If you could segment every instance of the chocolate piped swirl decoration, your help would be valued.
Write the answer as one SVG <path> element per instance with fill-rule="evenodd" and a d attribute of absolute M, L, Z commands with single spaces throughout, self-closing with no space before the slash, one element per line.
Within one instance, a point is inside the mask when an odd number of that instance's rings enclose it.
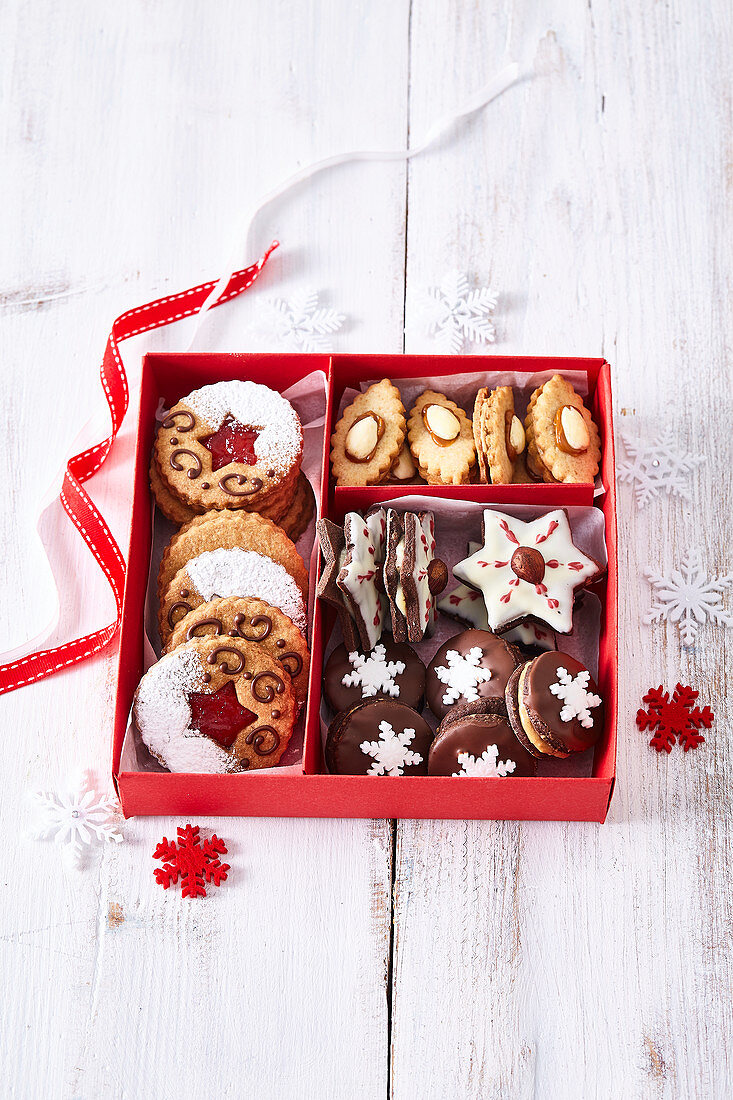
<path fill-rule="evenodd" d="M 270 617 L 265 615 L 255 615 L 249 621 L 249 625 L 256 630 L 254 634 L 248 634 L 244 628 L 243 624 L 247 622 L 245 614 L 236 614 L 234 621 L 236 629 L 236 633 L 245 640 L 258 642 L 263 640 L 268 637 L 272 630 L 272 621 Z M 258 626 L 264 629 L 257 631 Z"/>
<path fill-rule="evenodd" d="M 178 448 L 170 454 L 169 462 L 172 469 L 179 471 L 186 469 L 187 477 L 192 480 L 200 476 L 202 472 L 202 464 L 200 459 L 195 453 L 188 449 L 184 448 Z M 185 455 L 193 460 L 194 464 L 188 469 L 178 461 L 179 456 Z"/>
<path fill-rule="evenodd" d="M 253 678 L 251 688 L 252 694 L 255 699 L 261 702 L 268 703 L 273 701 L 276 694 L 282 694 L 284 690 L 284 684 L 282 679 L 275 674 L 267 671 L 259 673 Z M 268 678 L 272 680 L 273 684 L 265 684 L 260 682 Z"/>
<path fill-rule="evenodd" d="M 260 756 L 267 756 L 274 752 L 278 747 L 280 743 L 280 739 L 278 734 L 274 728 L 268 725 L 264 725 L 258 727 L 250 732 L 245 739 L 246 743 L 252 746 L 255 753 Z M 266 739 L 266 735 L 271 735 L 273 740 L 272 744 L 265 748 L 261 748 Z"/>
<path fill-rule="evenodd" d="M 170 413 L 162 422 L 162 427 L 166 429 L 174 428 L 178 431 L 182 433 L 192 430 L 196 423 L 196 419 L 192 413 L 186 410 L 178 410 L 180 411 Z M 179 423 L 175 422 L 181 417 L 185 419 Z"/>
<path fill-rule="evenodd" d="M 240 651 L 232 647 L 223 646 L 217 648 L 208 655 L 207 660 L 209 664 L 218 664 L 219 670 L 224 673 L 232 675 L 239 673 L 244 669 L 244 658 Z M 236 664 L 229 666 L 225 661 L 220 658 L 221 654 L 233 655 L 236 660 Z"/>
<path fill-rule="evenodd" d="M 262 489 L 263 483 L 261 479 L 256 477 L 252 479 L 247 488 L 240 488 L 246 484 L 248 480 L 246 476 L 238 473 L 230 473 L 221 478 L 218 483 L 222 491 L 233 497 L 240 497 L 252 495 Z M 230 487 L 229 482 L 235 482 L 239 488 L 235 489 Z"/>
<path fill-rule="evenodd" d="M 192 610 L 191 605 L 185 601 L 181 600 L 174 603 L 169 610 L 167 618 L 170 629 L 173 629 L 178 621 L 183 618 L 185 614 Z M 175 613 L 181 609 L 183 613 L 178 618 L 174 618 Z"/>
<path fill-rule="evenodd" d="M 297 676 L 302 671 L 303 665 L 303 661 L 299 654 L 290 651 L 278 656 L 278 660 L 291 675 L 293 677 Z M 292 661 L 293 665 L 288 664 L 287 661 Z"/>
<path fill-rule="evenodd" d="M 186 635 L 186 640 L 190 640 L 201 635 L 197 634 L 198 629 L 202 627 L 215 626 L 214 637 L 223 634 L 223 625 L 220 619 L 213 617 L 200 620 L 188 628 Z"/>

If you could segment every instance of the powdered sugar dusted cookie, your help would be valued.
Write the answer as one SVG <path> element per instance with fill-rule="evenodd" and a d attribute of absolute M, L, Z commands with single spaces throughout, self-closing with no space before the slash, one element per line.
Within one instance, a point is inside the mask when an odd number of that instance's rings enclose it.
<path fill-rule="evenodd" d="M 604 715 L 602 698 L 588 670 L 572 656 L 558 652 L 546 652 L 518 668 L 507 684 L 506 701 L 510 722 L 519 741 L 535 757 L 549 756 L 565 758 L 572 753 L 585 751 L 599 740 L 603 730 Z"/>
<path fill-rule="evenodd" d="M 245 550 L 253 550 L 280 563 L 295 580 L 306 600 L 308 595 L 308 574 L 302 559 L 291 541 L 280 527 L 256 513 L 225 510 L 213 510 L 185 524 L 171 540 L 163 554 L 158 575 L 158 595 L 162 594 L 176 573 L 193 558 L 209 550 L 239 548 Z"/>
<path fill-rule="evenodd" d="M 385 481 L 398 456 L 406 435 L 405 411 L 399 391 L 390 380 L 385 378 L 357 396 L 345 410 L 338 422 L 331 438 L 331 459 L 333 475 L 337 485 L 372 485 Z"/>
<path fill-rule="evenodd" d="M 197 638 L 164 656 L 145 673 L 136 692 L 133 709 L 133 720 L 150 752 L 170 771 L 195 773 L 232 772 L 271 766 L 279 761 L 291 736 L 296 710 L 289 674 L 256 644 L 237 639 Z"/>
<path fill-rule="evenodd" d="M 164 646 L 178 621 L 199 605 L 216 597 L 253 596 L 264 600 L 274 607 L 279 607 L 293 622 L 305 638 L 307 634 L 307 611 L 302 592 L 284 566 L 257 552 L 235 548 L 207 551 L 192 559 L 173 577 L 162 599 L 159 620 L 161 639 Z"/>
<path fill-rule="evenodd" d="M 483 542 L 478 551 L 454 566 L 455 576 L 483 593 L 489 624 L 493 630 L 509 629 L 529 617 L 542 621 L 560 633 L 569 633 L 572 628 L 572 611 L 575 592 L 598 578 L 602 571 L 598 563 L 580 551 L 574 543 L 567 515 L 563 509 L 557 509 L 527 523 L 500 512 L 485 509 L 483 517 Z"/>
<path fill-rule="evenodd" d="M 192 392 L 176 404 L 161 424 L 156 438 L 154 453 L 158 471 L 172 494 L 194 510 L 237 508 L 259 510 L 266 505 L 285 509 L 291 500 L 302 457 L 303 437 L 300 421 L 290 402 L 270 388 L 253 382 L 236 380 L 215 383 Z"/>
<path fill-rule="evenodd" d="M 215 599 L 202 604 L 187 614 L 177 623 L 170 636 L 165 651 L 169 652 L 191 640 L 202 637 L 231 637 L 257 644 L 289 673 L 298 705 L 302 706 L 306 700 L 310 662 L 308 646 L 301 632 L 283 611 L 255 597 L 231 597 Z"/>
<path fill-rule="evenodd" d="M 531 427 L 529 451 L 534 470 L 547 470 L 554 480 L 567 483 L 584 483 L 593 481 L 598 471 L 600 458 L 600 438 L 598 429 L 580 397 L 569 382 L 560 375 L 556 375 L 532 393 L 524 427 Z"/>
<path fill-rule="evenodd" d="M 476 456 L 471 422 L 461 408 L 443 394 L 427 389 L 417 399 L 410 413 L 408 424 L 408 434 L 410 449 L 422 475 L 431 484 L 466 484 L 470 479 L 471 471 L 476 464 Z"/>
<path fill-rule="evenodd" d="M 329 704 L 337 713 L 369 699 L 392 698 L 418 710 L 423 699 L 425 684 L 425 667 L 413 649 L 407 644 L 394 642 L 386 633 L 380 642 L 370 652 L 348 651 L 344 645 L 336 646 L 326 663 L 323 676 L 323 691 Z"/>
<path fill-rule="evenodd" d="M 438 650 L 428 668 L 426 682 L 426 697 L 429 707 L 437 717 L 442 718 L 456 703 L 472 703 L 489 700 L 498 700 L 499 709 L 503 711 L 504 694 L 508 678 L 520 662 L 516 650 L 502 638 L 488 631 L 468 630 L 446 641 Z"/>
<path fill-rule="evenodd" d="M 485 396 L 483 401 L 477 400 L 474 410 L 473 430 L 479 453 L 479 470 L 482 481 L 494 484 L 512 484 L 516 461 L 525 449 L 525 431 L 520 420 L 514 413 L 514 398 L 512 388 L 508 386 L 501 386 L 490 392 L 482 391 Z"/>
<path fill-rule="evenodd" d="M 375 646 L 382 634 L 385 610 L 382 594 L 379 587 L 381 581 L 380 572 L 384 556 L 386 529 L 385 510 L 378 507 L 363 517 L 357 512 L 347 513 L 344 520 L 344 547 L 337 582 L 357 627 L 363 649 L 369 651 Z"/>

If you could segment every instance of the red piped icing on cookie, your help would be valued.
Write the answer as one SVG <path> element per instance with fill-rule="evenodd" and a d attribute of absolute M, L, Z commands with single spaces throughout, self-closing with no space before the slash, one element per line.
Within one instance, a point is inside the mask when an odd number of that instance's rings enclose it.
<path fill-rule="evenodd" d="M 191 725 L 203 735 L 212 739 L 225 748 L 230 748 L 241 731 L 254 722 L 258 715 L 239 704 L 234 683 L 231 679 L 222 688 L 211 694 L 191 693 L 188 698 L 191 711 Z"/>
<path fill-rule="evenodd" d="M 217 471 L 232 462 L 238 462 L 252 465 L 256 465 L 255 443 L 260 433 L 259 429 L 238 423 L 232 416 L 228 416 L 216 432 L 200 440 L 201 444 L 212 454 L 212 470 Z"/>

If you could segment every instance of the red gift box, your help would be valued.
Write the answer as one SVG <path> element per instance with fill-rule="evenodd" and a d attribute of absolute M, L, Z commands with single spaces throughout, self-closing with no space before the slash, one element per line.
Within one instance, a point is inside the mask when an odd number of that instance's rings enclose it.
<path fill-rule="evenodd" d="M 120 644 L 113 745 L 113 776 L 125 815 L 222 815 L 388 818 L 429 818 L 605 821 L 615 781 L 617 706 L 617 544 L 614 454 L 610 366 L 604 359 L 484 356 L 355 356 L 211 354 L 148 354 L 143 361 L 138 417 L 131 530 Z M 528 504 L 549 508 L 575 505 L 599 507 L 604 513 L 609 572 L 594 589 L 603 600 L 597 680 L 606 705 L 603 737 L 595 749 L 590 777 L 483 778 L 355 776 L 327 775 L 323 760 L 320 725 L 320 692 L 324 647 L 331 629 L 332 613 L 316 605 L 311 640 L 312 659 L 301 772 L 255 771 L 232 775 L 186 774 L 119 770 L 133 695 L 143 672 L 143 621 L 151 548 L 151 498 L 147 475 L 159 399 L 169 406 L 195 388 L 218 380 L 249 379 L 284 391 L 315 370 L 323 370 L 328 381 L 319 514 L 339 519 L 349 509 L 362 509 L 380 500 L 419 495 L 496 504 Z M 593 485 L 507 485 L 334 487 L 329 477 L 329 443 L 344 388 L 388 376 L 399 386 L 401 380 L 493 371 L 524 373 L 581 371 L 587 374 L 590 407 L 602 437 L 601 480 L 604 493 L 595 499 Z"/>

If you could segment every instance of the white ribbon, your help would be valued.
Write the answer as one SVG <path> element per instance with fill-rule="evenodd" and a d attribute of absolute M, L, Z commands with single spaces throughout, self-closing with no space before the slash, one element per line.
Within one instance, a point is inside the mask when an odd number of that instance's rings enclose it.
<path fill-rule="evenodd" d="M 430 128 L 422 141 L 411 147 L 394 150 L 356 150 L 334 155 L 315 162 L 297 171 L 264 196 L 249 215 L 244 218 L 235 237 L 237 243 L 230 258 L 227 269 L 204 302 L 195 319 L 195 325 L 188 350 L 193 347 L 207 313 L 221 297 L 235 272 L 241 268 L 252 252 L 251 239 L 255 222 L 260 214 L 274 202 L 299 185 L 322 171 L 351 162 L 388 161 L 406 161 L 428 149 L 459 121 L 481 109 L 499 96 L 516 81 L 519 75 L 519 65 L 515 61 L 505 67 L 485 85 L 474 93 L 457 109 L 442 117 Z"/>

